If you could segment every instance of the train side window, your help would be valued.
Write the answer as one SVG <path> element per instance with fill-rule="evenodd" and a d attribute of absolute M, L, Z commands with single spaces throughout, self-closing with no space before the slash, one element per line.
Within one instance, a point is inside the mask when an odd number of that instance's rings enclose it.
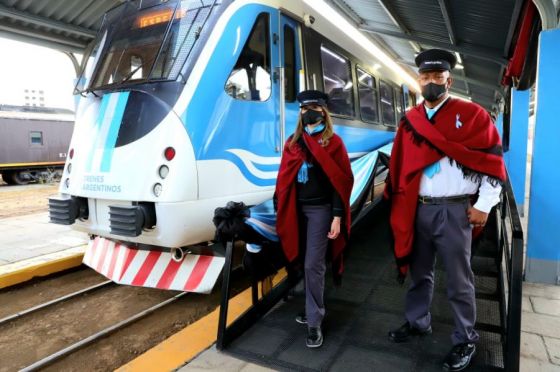
<path fill-rule="evenodd" d="M 328 108 L 331 113 L 347 116 L 354 116 L 353 85 L 351 73 L 350 61 L 325 47 L 321 45 L 321 55 L 323 71 L 323 76 L 325 91 L 329 97 Z"/>
<path fill-rule="evenodd" d="M 30 144 L 33 145 L 43 145 L 43 137 L 42 132 L 38 131 L 31 131 L 30 134 Z"/>
<path fill-rule="evenodd" d="M 395 101 L 396 107 L 396 117 L 399 122 L 403 115 L 404 111 L 403 104 L 403 100 L 404 94 L 402 88 L 396 90 L 396 97 Z"/>
<path fill-rule="evenodd" d="M 381 80 L 380 83 L 380 91 L 381 109 L 382 119 L 384 124 L 388 125 L 395 126 L 395 117 L 394 96 L 394 92 L 392 87 L 387 83 Z"/>
<path fill-rule="evenodd" d="M 294 102 L 296 98 L 296 71 L 295 67 L 296 61 L 295 40 L 295 36 L 294 29 L 286 24 L 284 27 L 284 54 L 285 76 L 285 100 L 288 102 Z"/>
<path fill-rule="evenodd" d="M 407 111 L 411 108 L 413 107 L 412 97 L 411 96 L 411 92 L 409 91 L 407 91 L 404 98 L 405 100 L 404 105 L 405 103 L 405 111 Z"/>
<path fill-rule="evenodd" d="M 377 93 L 375 78 L 357 67 L 358 89 L 360 112 L 362 120 L 370 122 L 376 122 L 379 120 L 378 105 L 378 91 Z"/>
<path fill-rule="evenodd" d="M 226 92 L 235 99 L 251 101 L 265 101 L 270 97 L 271 91 L 270 61 L 269 28 L 268 14 L 264 13 L 259 16 L 241 53 L 225 85 Z"/>

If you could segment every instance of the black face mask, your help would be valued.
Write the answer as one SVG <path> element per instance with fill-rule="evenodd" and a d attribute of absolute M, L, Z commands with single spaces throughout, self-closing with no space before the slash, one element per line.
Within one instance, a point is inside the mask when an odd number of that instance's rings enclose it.
<path fill-rule="evenodd" d="M 422 95 L 426 101 L 430 102 L 434 102 L 436 101 L 444 95 L 447 91 L 446 84 L 441 85 L 433 83 L 430 83 L 422 87 L 421 90 Z"/>
<path fill-rule="evenodd" d="M 308 125 L 318 123 L 316 122 L 322 121 L 323 117 L 322 113 L 311 109 L 302 114 L 302 120 L 304 125 Z"/>

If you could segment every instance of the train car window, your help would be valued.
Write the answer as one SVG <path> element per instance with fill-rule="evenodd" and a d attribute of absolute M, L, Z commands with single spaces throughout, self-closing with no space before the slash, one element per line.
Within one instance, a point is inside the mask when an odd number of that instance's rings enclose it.
<path fill-rule="evenodd" d="M 380 83 L 380 92 L 381 108 L 382 120 L 384 124 L 394 126 L 395 124 L 395 117 L 394 96 L 394 92 L 392 87 L 387 83 L 381 80 Z"/>
<path fill-rule="evenodd" d="M 43 145 L 43 139 L 42 132 L 38 131 L 31 131 L 30 134 L 30 144 L 33 145 Z"/>
<path fill-rule="evenodd" d="M 271 92 L 270 61 L 269 28 L 268 14 L 264 13 L 259 16 L 241 53 L 225 85 L 226 92 L 235 99 L 253 101 L 266 101 L 270 96 Z"/>
<path fill-rule="evenodd" d="M 413 103 L 410 90 L 409 92 L 408 90 L 405 95 L 405 111 L 406 111 L 413 107 Z"/>
<path fill-rule="evenodd" d="M 285 100 L 288 102 L 294 102 L 296 98 L 296 71 L 295 66 L 296 62 L 295 39 L 295 34 L 293 28 L 285 24 L 284 29 L 284 54 L 285 76 Z"/>
<path fill-rule="evenodd" d="M 379 121 L 378 104 L 378 91 L 377 93 L 375 78 L 357 67 L 358 89 L 360 113 L 362 120 L 370 122 L 375 122 Z"/>
<path fill-rule="evenodd" d="M 404 112 L 403 103 L 404 94 L 402 88 L 395 90 L 396 95 L 395 96 L 396 116 L 396 118 L 399 122 L 402 117 Z"/>
<path fill-rule="evenodd" d="M 325 91 L 329 96 L 328 107 L 331 113 L 347 116 L 354 116 L 353 84 L 352 80 L 350 62 L 349 60 L 321 45 L 321 55 L 323 71 L 323 76 Z"/>

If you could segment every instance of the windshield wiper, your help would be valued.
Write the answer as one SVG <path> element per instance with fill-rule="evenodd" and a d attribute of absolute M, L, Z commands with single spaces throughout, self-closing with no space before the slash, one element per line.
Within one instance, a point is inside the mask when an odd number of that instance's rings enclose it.
<path fill-rule="evenodd" d="M 120 81 L 120 84 L 124 83 L 131 79 L 135 73 L 143 67 L 149 62 L 147 61 L 146 61 L 142 63 L 133 70 Z"/>

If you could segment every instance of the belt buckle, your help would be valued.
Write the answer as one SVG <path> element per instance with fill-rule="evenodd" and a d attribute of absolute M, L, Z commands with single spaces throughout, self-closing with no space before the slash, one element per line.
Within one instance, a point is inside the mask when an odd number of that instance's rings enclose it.
<path fill-rule="evenodd" d="M 419 202 L 422 204 L 426 204 L 425 197 L 426 196 L 419 196 Z"/>

